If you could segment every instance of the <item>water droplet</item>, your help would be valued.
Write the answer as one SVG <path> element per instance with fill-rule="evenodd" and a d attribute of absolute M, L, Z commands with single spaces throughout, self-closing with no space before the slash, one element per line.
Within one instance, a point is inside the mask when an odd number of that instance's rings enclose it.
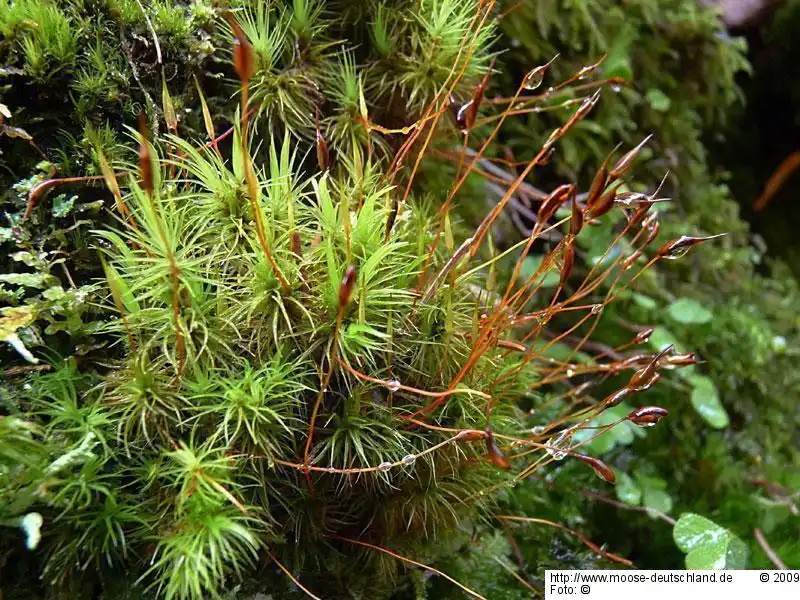
<path fill-rule="evenodd" d="M 621 92 L 622 88 L 623 87 L 619 84 L 612 84 L 611 86 L 611 90 L 616 93 L 617 93 Z"/>
<path fill-rule="evenodd" d="M 390 391 L 395 392 L 399 391 L 401 387 L 401 384 L 399 380 L 394 379 L 387 382 L 386 386 Z"/>
<path fill-rule="evenodd" d="M 525 77 L 523 85 L 526 90 L 535 90 L 542 84 L 546 68 L 545 66 L 538 66 L 528 72 Z"/>
<path fill-rule="evenodd" d="M 379 465 L 378 466 L 378 470 L 382 471 L 383 472 L 388 472 L 392 467 L 392 463 L 388 462 L 383 462 Z"/>
<path fill-rule="evenodd" d="M 676 260 L 681 258 L 685 256 L 689 252 L 690 248 L 689 246 L 684 246 L 671 250 L 662 257 L 668 260 Z"/>
<path fill-rule="evenodd" d="M 566 374 L 569 379 L 575 375 L 575 371 L 572 369 L 567 369 Z"/>
<path fill-rule="evenodd" d="M 597 303 L 599 304 L 594 304 L 590 310 L 591 314 L 595 315 L 599 314 L 603 311 L 604 305 L 601 303 Z"/>
<path fill-rule="evenodd" d="M 541 425 L 537 425 L 531 429 L 532 434 L 536 435 L 540 435 L 545 431 L 545 427 Z"/>
<path fill-rule="evenodd" d="M 630 382 L 627 387 L 633 392 L 641 392 L 646 391 L 652 387 L 660 378 L 660 374 L 656 371 L 645 367 L 637 371 L 636 371 L 632 377 Z"/>
<path fill-rule="evenodd" d="M 404 456 L 401 460 L 401 462 L 405 465 L 412 465 L 415 463 L 416 459 L 416 455 L 411 454 Z"/>
<path fill-rule="evenodd" d="M 570 436 L 565 432 L 548 440 L 546 444 L 546 451 L 556 460 L 561 460 L 566 457 L 570 448 L 570 444 L 569 442 Z"/>

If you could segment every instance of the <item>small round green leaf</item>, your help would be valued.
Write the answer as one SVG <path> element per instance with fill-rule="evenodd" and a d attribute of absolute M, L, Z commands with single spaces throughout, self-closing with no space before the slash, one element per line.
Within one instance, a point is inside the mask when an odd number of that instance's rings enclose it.
<path fill-rule="evenodd" d="M 649 296 L 639 293 L 633 293 L 632 296 L 634 303 L 647 310 L 654 310 L 658 307 L 656 301 Z"/>
<path fill-rule="evenodd" d="M 697 412 L 708 424 L 717 429 L 725 429 L 729 424 L 729 417 L 719 398 L 718 392 L 713 382 L 710 378 L 699 375 L 695 375 L 688 379 L 692 386 L 691 401 L 693 406 Z"/>
<path fill-rule="evenodd" d="M 652 487 L 645 487 L 643 493 L 643 505 L 648 508 L 654 509 L 663 513 L 669 513 L 674 505 L 671 497 L 666 491 Z"/>
<path fill-rule="evenodd" d="M 671 304 L 668 309 L 670 316 L 675 320 L 684 324 L 704 324 L 710 322 L 713 317 L 712 313 L 701 304 L 693 299 L 687 298 L 681 298 Z"/>
<path fill-rule="evenodd" d="M 673 537 L 679 549 L 686 553 L 686 568 L 691 569 L 745 569 L 747 558 L 747 549 L 745 545 L 739 538 L 729 531 L 706 518 L 693 513 L 685 513 L 679 518 L 673 530 Z"/>
<path fill-rule="evenodd" d="M 616 481 L 615 491 L 618 499 L 623 502 L 630 505 L 637 506 L 641 503 L 642 491 L 628 474 L 615 469 Z"/>
<path fill-rule="evenodd" d="M 653 331 L 648 341 L 650 347 L 657 352 L 664 350 L 668 345 L 673 345 L 676 352 L 682 352 L 682 345 L 674 334 L 662 326 L 656 326 Z"/>
<path fill-rule="evenodd" d="M 646 93 L 646 99 L 651 108 L 655 111 L 660 112 L 667 112 L 671 105 L 671 101 L 669 97 L 660 90 L 655 88 L 651 88 Z"/>

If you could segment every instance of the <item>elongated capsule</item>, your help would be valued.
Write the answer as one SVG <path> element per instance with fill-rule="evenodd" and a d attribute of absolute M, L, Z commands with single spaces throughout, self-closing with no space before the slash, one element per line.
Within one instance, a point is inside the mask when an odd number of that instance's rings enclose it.
<path fill-rule="evenodd" d="M 699 362 L 695 353 L 689 353 L 677 354 L 665 357 L 662 362 L 662 366 L 668 369 L 676 367 L 681 367 L 694 365 Z"/>
<path fill-rule="evenodd" d="M 623 271 L 631 268 L 642 255 L 641 249 L 638 249 L 626 257 L 621 261 L 620 266 Z"/>
<path fill-rule="evenodd" d="M 467 441 L 465 442 L 478 441 L 483 440 L 486 436 L 485 431 L 475 430 L 460 430 L 456 437 L 460 441 Z"/>
<path fill-rule="evenodd" d="M 356 278 L 356 269 L 352 266 L 348 266 L 340 285 L 338 297 L 339 307 L 342 308 L 346 306 L 350 300 L 353 288 Z"/>
<path fill-rule="evenodd" d="M 609 408 L 619 405 L 626 397 L 632 393 L 632 391 L 629 387 L 625 387 L 607 396 L 602 402 L 602 404 Z"/>
<path fill-rule="evenodd" d="M 471 102 L 468 106 L 465 117 L 465 126 L 467 130 L 471 129 L 476 119 L 480 105 L 483 99 L 486 88 L 496 60 L 493 58 L 486 73 L 474 90 Z"/>
<path fill-rule="evenodd" d="M 141 138 L 139 148 L 139 166 L 142 185 L 149 197 L 152 198 L 154 194 L 154 182 L 152 160 L 148 143 L 147 144 L 148 130 L 146 120 L 144 113 L 139 113 L 139 125 Z"/>
<path fill-rule="evenodd" d="M 235 37 L 233 48 L 233 62 L 235 70 L 240 79 L 243 84 L 247 83 L 252 77 L 255 71 L 255 58 L 253 48 L 244 31 L 238 23 L 231 12 L 226 12 L 226 17 L 233 30 Z"/>
<path fill-rule="evenodd" d="M 625 173 L 632 165 L 636 158 L 643 148 L 654 135 L 650 134 L 641 142 L 635 147 L 621 157 L 610 171 L 609 175 L 611 180 L 615 180 Z"/>
<path fill-rule="evenodd" d="M 510 464 L 503 453 L 498 447 L 490 430 L 486 429 L 486 442 L 488 454 L 491 461 L 495 466 L 506 471 L 510 469 Z"/>
<path fill-rule="evenodd" d="M 590 206 L 587 205 L 587 215 L 591 218 L 598 218 L 608 213 L 613 208 L 616 196 L 617 185 L 612 185 L 600 195 L 600 197 Z"/>
<path fill-rule="evenodd" d="M 596 458 L 576 453 L 575 456 L 580 460 L 591 467 L 598 476 L 606 482 L 612 484 L 616 483 L 616 477 L 614 471 L 602 461 Z"/>
<path fill-rule="evenodd" d="M 497 342 L 498 347 L 502 348 L 516 351 L 521 352 L 527 352 L 527 347 L 522 344 L 508 340 L 499 339 Z"/>
<path fill-rule="evenodd" d="M 583 212 L 578 204 L 576 199 L 573 196 L 572 207 L 572 211 L 570 221 L 570 226 L 569 233 L 573 236 L 577 236 L 583 227 L 584 219 Z"/>
<path fill-rule="evenodd" d="M 678 259 L 686 255 L 692 247 L 703 242 L 722 237 L 727 234 L 723 233 L 710 236 L 700 237 L 682 236 L 676 240 L 664 244 L 657 252 L 658 257 L 670 260 Z"/>
<path fill-rule="evenodd" d="M 644 219 L 651 205 L 645 203 L 638 206 L 629 219 L 629 224 L 632 226 L 638 223 Z"/>
<path fill-rule="evenodd" d="M 29 218 L 32 211 L 40 199 L 45 197 L 50 190 L 61 182 L 61 179 L 48 179 L 39 183 L 32 188 L 29 193 L 26 211 L 23 217 L 23 222 Z"/>
<path fill-rule="evenodd" d="M 599 198 L 606 186 L 608 181 L 608 163 L 611 157 L 611 154 L 609 154 L 599 168 L 594 177 L 589 191 L 585 206 L 587 211 Z"/>
<path fill-rule="evenodd" d="M 634 344 L 641 344 L 647 342 L 653 333 L 655 329 L 651 327 L 638 331 L 632 342 Z"/>
<path fill-rule="evenodd" d="M 300 233 L 296 231 L 292 231 L 290 235 L 290 250 L 297 258 L 302 258 L 302 251 L 301 238 Z"/>
<path fill-rule="evenodd" d="M 549 194 L 545 200 L 543 201 L 537 214 L 537 220 L 542 224 L 546 223 L 555 213 L 560 206 L 574 193 L 574 186 L 571 184 L 564 184 L 559 186 Z"/>
<path fill-rule="evenodd" d="M 663 418 L 669 415 L 667 410 L 663 408 L 655 406 L 645 406 L 634 410 L 625 418 L 628 420 L 641 427 L 650 427 L 655 425 Z"/>
<path fill-rule="evenodd" d="M 560 287 L 563 288 L 570 274 L 574 264 L 575 252 L 572 244 L 567 244 L 564 249 L 563 261 L 561 266 L 560 275 Z"/>

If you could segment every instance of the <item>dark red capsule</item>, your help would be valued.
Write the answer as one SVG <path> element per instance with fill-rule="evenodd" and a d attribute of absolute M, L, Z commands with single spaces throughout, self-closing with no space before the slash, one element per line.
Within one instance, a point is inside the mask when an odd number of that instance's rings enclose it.
<path fill-rule="evenodd" d="M 255 58 L 253 49 L 244 31 L 238 23 L 232 13 L 227 12 L 226 17 L 234 33 L 235 39 L 233 47 L 233 62 L 235 70 L 242 84 L 249 82 L 255 71 Z"/>
<path fill-rule="evenodd" d="M 643 148 L 653 136 L 649 135 L 635 147 L 620 158 L 611 170 L 609 174 L 612 180 L 619 178 L 623 174 L 631 167 L 636 158 Z"/>
<path fill-rule="evenodd" d="M 574 263 L 575 253 L 573 245 L 571 244 L 566 245 L 564 249 L 563 260 L 560 272 L 560 287 L 563 288 L 572 270 Z"/>
<path fill-rule="evenodd" d="M 608 155 L 596 173 L 591 184 L 586 203 L 587 210 L 597 201 L 607 185 L 608 179 L 608 165 L 611 155 Z"/>
<path fill-rule="evenodd" d="M 509 470 L 511 466 L 508 460 L 493 440 L 489 442 L 487 437 L 488 454 L 491 461 L 495 466 L 503 470 Z"/>
<path fill-rule="evenodd" d="M 340 309 L 347 305 L 350 299 L 356 278 L 356 269 L 352 266 L 348 266 L 340 285 L 338 297 Z"/>
<path fill-rule="evenodd" d="M 612 186 L 605 190 L 595 202 L 590 206 L 587 205 L 587 216 L 590 218 L 598 218 L 608 213 L 613 208 L 618 186 L 612 184 Z"/>
<path fill-rule="evenodd" d="M 458 440 L 467 442 L 483 440 L 486 436 L 485 432 L 478 430 L 461 430 L 456 436 Z"/>
<path fill-rule="evenodd" d="M 651 336 L 655 329 L 651 327 L 638 331 L 633 341 L 634 344 L 641 344 L 647 342 Z"/>
<path fill-rule="evenodd" d="M 574 236 L 578 235 L 583 226 L 584 219 L 583 212 L 577 202 L 577 201 L 573 196 L 569 233 Z"/>
<path fill-rule="evenodd" d="M 574 192 L 574 187 L 570 184 L 564 184 L 559 186 L 548 195 L 542 203 L 537 214 L 537 220 L 542 224 L 546 223 L 555 213 L 558 209 Z"/>
<path fill-rule="evenodd" d="M 596 458 L 576 453 L 575 456 L 580 460 L 591 467 L 597 475 L 599 477 L 608 483 L 613 484 L 616 482 L 616 477 L 614 471 L 602 461 Z"/>
<path fill-rule="evenodd" d="M 677 367 L 681 367 L 694 365 L 699 362 L 695 353 L 683 353 L 665 357 L 662 362 L 662 366 L 667 369 Z"/>
<path fill-rule="evenodd" d="M 140 175 L 142 186 L 151 199 L 154 193 L 154 179 L 151 153 L 147 142 L 148 132 L 146 119 L 144 113 L 140 113 L 139 117 L 140 135 L 141 137 L 139 149 L 139 161 Z"/>
<path fill-rule="evenodd" d="M 296 231 L 292 231 L 290 235 L 290 250 L 296 257 L 302 258 L 302 251 L 301 238 L 300 233 Z"/>
<path fill-rule="evenodd" d="M 617 405 L 621 403 L 626 397 L 632 393 L 632 389 L 625 387 L 607 396 L 601 403 L 607 407 L 612 407 Z"/>
<path fill-rule="evenodd" d="M 493 58 L 491 63 L 487 72 L 474 90 L 471 102 L 468 104 L 465 115 L 464 125 L 467 130 L 471 129 L 474 124 L 477 117 L 478 111 L 484 95 L 491 74 L 496 60 Z"/>

